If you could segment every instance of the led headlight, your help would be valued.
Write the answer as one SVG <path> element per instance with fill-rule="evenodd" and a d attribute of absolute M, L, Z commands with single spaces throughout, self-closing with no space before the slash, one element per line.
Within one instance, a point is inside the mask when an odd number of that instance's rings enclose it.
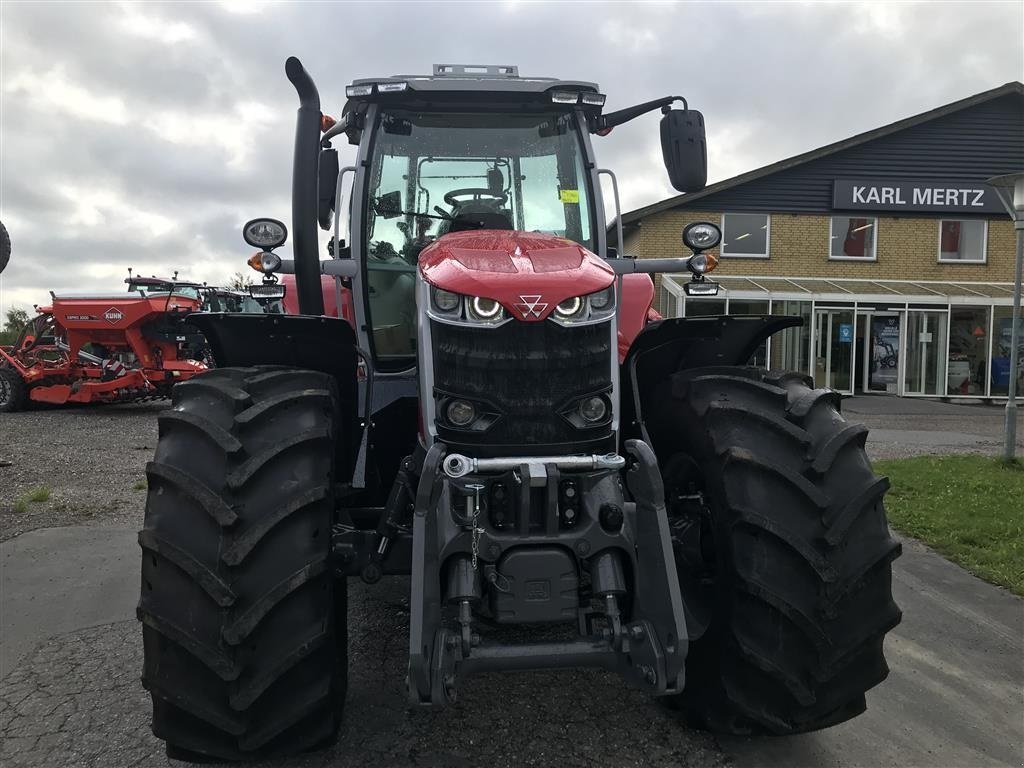
<path fill-rule="evenodd" d="M 435 307 L 442 312 L 453 312 L 459 307 L 460 299 L 459 295 L 455 293 L 436 288 L 432 288 L 432 299 Z"/>
<path fill-rule="evenodd" d="M 476 322 L 486 324 L 492 324 L 497 323 L 505 319 L 505 313 L 504 309 L 500 303 L 493 299 L 482 297 L 474 297 L 466 299 L 466 319 L 472 322 Z"/>
<path fill-rule="evenodd" d="M 705 222 L 690 223 L 683 229 L 682 238 L 685 245 L 695 251 L 701 251 L 711 249 L 717 246 L 721 239 L 721 231 L 716 225 Z"/>
<path fill-rule="evenodd" d="M 577 319 L 583 315 L 586 309 L 586 305 L 582 297 L 577 296 L 566 300 L 558 304 L 554 311 L 555 316 L 560 319 L 566 320 Z"/>
<path fill-rule="evenodd" d="M 502 307 L 498 302 L 492 299 L 481 297 L 474 297 L 471 303 L 472 313 L 481 319 L 489 320 L 497 318 L 502 313 Z"/>

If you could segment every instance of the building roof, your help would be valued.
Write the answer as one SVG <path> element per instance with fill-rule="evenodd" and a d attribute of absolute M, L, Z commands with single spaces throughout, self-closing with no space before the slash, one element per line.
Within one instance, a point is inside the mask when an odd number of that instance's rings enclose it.
<path fill-rule="evenodd" d="M 809 163 L 925 123 L 1007 96 L 1014 95 L 1024 97 L 1024 83 L 1014 81 L 992 89 L 848 138 L 762 167 L 708 186 L 699 192 L 674 196 L 650 205 L 622 214 L 623 226 L 638 222 L 649 215 L 685 206 L 712 195 L 783 171 L 787 171 Z"/>

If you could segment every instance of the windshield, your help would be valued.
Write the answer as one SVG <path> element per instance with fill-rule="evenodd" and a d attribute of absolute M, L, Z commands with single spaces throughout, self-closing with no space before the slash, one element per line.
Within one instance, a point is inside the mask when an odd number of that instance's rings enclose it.
<path fill-rule="evenodd" d="M 489 113 L 424 113 L 401 110 L 384 110 L 380 116 L 373 151 L 365 225 L 370 314 L 377 358 L 410 355 L 415 351 L 414 271 L 420 251 L 445 233 L 478 229 L 512 229 L 563 236 L 593 250 L 592 214 L 586 168 L 575 116 L 570 113 L 501 114 Z"/>

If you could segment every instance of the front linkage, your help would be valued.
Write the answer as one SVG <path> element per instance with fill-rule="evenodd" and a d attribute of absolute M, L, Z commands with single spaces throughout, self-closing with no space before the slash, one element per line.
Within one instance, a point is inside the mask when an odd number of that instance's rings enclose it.
<path fill-rule="evenodd" d="M 636 685 L 655 694 L 677 693 L 683 689 L 687 644 L 680 591 L 671 546 L 661 480 L 654 454 L 645 442 L 628 441 L 629 467 L 625 473 L 629 501 L 621 483 L 626 460 L 618 456 L 489 459 L 474 470 L 472 461 L 457 455 L 445 455 L 445 446 L 436 443 L 426 454 L 417 486 L 412 525 L 412 586 L 410 628 L 409 693 L 412 703 L 442 705 L 455 700 L 458 678 L 485 671 L 575 667 L 598 667 L 617 671 Z M 475 613 L 498 625 L 576 620 L 578 637 L 552 642 L 513 644 L 482 638 L 475 625 Z"/>

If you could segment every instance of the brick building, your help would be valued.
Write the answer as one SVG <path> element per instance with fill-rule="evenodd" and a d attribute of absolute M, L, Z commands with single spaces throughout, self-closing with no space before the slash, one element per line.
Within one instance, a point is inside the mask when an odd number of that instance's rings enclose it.
<path fill-rule="evenodd" d="M 779 334 L 755 355 L 756 363 L 799 370 L 842 392 L 886 392 L 909 396 L 997 398 L 1007 393 L 1015 242 L 1013 224 L 993 191 L 982 182 L 992 176 L 1024 170 L 1024 85 L 1015 82 L 712 185 L 699 193 L 677 196 L 622 215 L 625 253 L 640 258 L 678 254 L 682 227 L 693 221 L 713 221 L 723 229 L 719 266 L 711 277 L 723 286 L 717 297 L 686 297 L 681 287 L 682 276 L 667 276 L 659 281 L 658 308 L 667 316 L 718 314 L 795 314 L 804 317 L 804 326 Z"/>

